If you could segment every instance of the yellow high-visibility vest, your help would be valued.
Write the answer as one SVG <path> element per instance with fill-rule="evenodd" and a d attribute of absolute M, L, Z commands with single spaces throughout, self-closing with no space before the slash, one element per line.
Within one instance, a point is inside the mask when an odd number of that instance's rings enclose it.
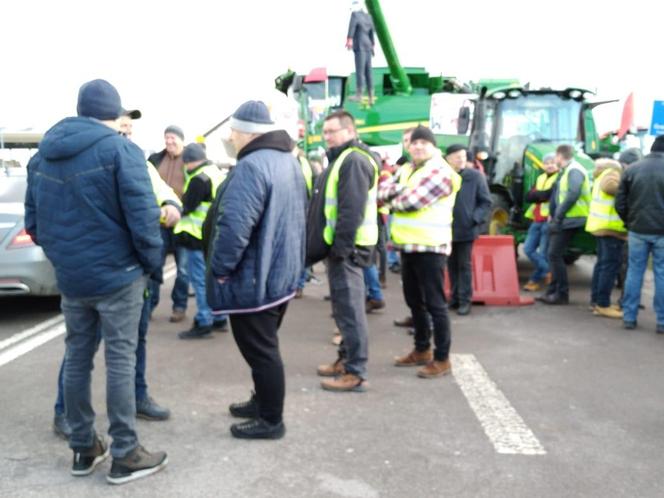
<path fill-rule="evenodd" d="M 461 186 L 461 176 L 445 163 L 443 167 L 449 168 L 452 184 L 452 193 L 445 197 L 441 197 L 431 205 L 419 210 L 410 212 L 394 212 L 390 229 L 392 240 L 398 245 L 412 244 L 436 247 L 451 243 L 452 237 L 452 231 L 453 211 L 456 195 Z M 411 164 L 407 163 L 402 166 L 399 178 L 399 184 L 414 189 L 420 183 L 421 179 L 429 175 L 432 169 L 441 167 L 440 163 L 430 161 L 415 171 Z"/>
<path fill-rule="evenodd" d="M 312 193 L 313 187 L 313 174 L 311 166 L 307 158 L 303 155 L 298 155 L 297 158 L 301 168 L 305 181 L 307 189 L 308 197 L 310 198 Z"/>
<path fill-rule="evenodd" d="M 580 172 L 584 175 L 584 180 L 582 185 L 581 194 L 573 206 L 569 209 L 565 215 L 566 218 L 579 217 L 587 217 L 589 212 L 589 207 L 591 198 L 590 187 L 590 182 L 587 171 L 578 163 L 573 162 L 564 169 L 561 177 L 558 189 L 557 204 L 559 206 L 563 203 L 568 193 L 569 182 L 569 175 L 572 170 L 576 170 Z"/>
<path fill-rule="evenodd" d="M 173 230 L 174 234 L 185 232 L 191 235 L 198 240 L 202 240 L 202 226 L 210 206 L 216 195 L 216 191 L 226 177 L 225 171 L 224 173 L 215 165 L 211 164 L 200 168 L 190 175 L 185 170 L 185 181 L 182 193 L 186 193 L 192 179 L 199 175 L 204 173 L 210 178 L 212 186 L 211 191 L 211 201 L 202 201 L 195 210 L 182 217 Z"/>
<path fill-rule="evenodd" d="M 592 191 L 592 198 L 590 204 L 589 214 L 586 223 L 585 230 L 591 233 L 601 230 L 613 230 L 611 231 L 626 233 L 627 231 L 615 208 L 615 197 L 606 193 L 601 190 L 600 185 L 601 179 L 609 173 L 610 169 L 606 168 L 595 180 Z"/>
<path fill-rule="evenodd" d="M 558 172 L 551 175 L 543 173 L 537 177 L 535 188 L 538 191 L 545 191 L 551 189 L 558 176 Z M 540 202 L 540 215 L 547 218 L 549 214 L 549 202 Z M 525 214 L 525 217 L 529 219 L 534 219 L 534 211 L 537 203 L 532 203 Z"/>
<path fill-rule="evenodd" d="M 374 178 L 372 186 L 368 192 L 363 221 L 356 233 L 355 245 L 366 246 L 376 245 L 378 238 L 377 211 L 377 192 L 378 166 L 371 155 L 358 147 L 349 147 L 342 152 L 332 165 L 332 169 L 326 183 L 324 212 L 326 223 L 323 234 L 325 242 L 329 245 L 333 245 L 338 213 L 338 192 L 339 174 L 342 163 L 350 153 L 356 152 L 366 157 L 374 168 Z"/>

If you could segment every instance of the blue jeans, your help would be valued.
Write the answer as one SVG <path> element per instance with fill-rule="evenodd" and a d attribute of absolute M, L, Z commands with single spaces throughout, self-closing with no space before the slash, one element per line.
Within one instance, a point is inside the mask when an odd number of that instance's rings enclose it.
<path fill-rule="evenodd" d="M 647 265 L 649 255 L 652 254 L 655 285 L 655 291 L 653 306 L 657 319 L 657 326 L 664 326 L 664 236 L 642 234 L 629 231 L 628 236 L 628 265 L 622 304 L 623 308 L 623 321 L 628 322 L 636 322 L 640 302 L 643 278 Z"/>
<path fill-rule="evenodd" d="M 614 237 L 606 236 L 596 237 L 597 249 L 597 259 L 593 270 L 591 290 L 591 302 L 601 307 L 608 307 L 611 302 L 611 292 L 615 284 L 622 262 L 622 253 L 625 241 Z"/>
<path fill-rule="evenodd" d="M 371 266 L 363 269 L 364 280 L 367 291 L 367 295 L 368 299 L 383 301 L 383 296 L 380 284 L 377 266 L 374 264 Z"/>
<path fill-rule="evenodd" d="M 302 290 L 305 286 L 307 280 L 309 269 L 305 267 L 302 272 L 300 276 L 297 284 L 297 288 Z"/>
<path fill-rule="evenodd" d="M 549 270 L 549 265 L 547 256 L 549 236 L 548 231 L 548 222 L 532 222 L 528 230 L 527 236 L 524 245 L 524 252 L 536 268 L 528 280 L 533 282 L 538 282 L 544 279 Z"/>
<path fill-rule="evenodd" d="M 400 263 L 400 259 L 399 252 L 393 249 L 387 249 L 387 262 L 389 267 L 393 266 Z M 391 235 L 390 228 L 392 221 L 392 215 L 390 215 L 388 219 L 388 223 L 386 227 L 387 231 L 386 236 L 387 241 L 391 240 Z"/>
<path fill-rule="evenodd" d="M 86 298 L 69 298 L 63 295 L 61 305 L 67 329 L 64 371 L 64 395 L 67 420 L 72 430 L 69 444 L 72 449 L 88 448 L 93 446 L 95 413 L 91 401 L 91 373 L 98 344 L 97 336 L 99 327 L 105 344 L 106 378 L 106 404 L 110 424 L 109 433 L 112 437 L 111 452 L 114 458 L 123 458 L 139 444 L 135 429 L 135 369 L 139 319 L 144 302 L 143 295 L 146 285 L 145 277 L 141 278 L 111 294 Z"/>
<path fill-rule="evenodd" d="M 200 326 L 211 326 L 213 322 L 213 317 L 211 309 L 207 302 L 205 276 L 206 269 L 203 251 L 201 250 L 186 249 L 187 253 L 189 278 L 195 293 L 197 306 L 197 311 L 195 317 L 196 323 Z"/>
<path fill-rule="evenodd" d="M 136 364 L 135 389 L 136 401 L 148 399 L 147 386 L 145 375 L 146 369 L 146 336 L 148 331 L 149 325 L 151 301 L 149 293 L 149 283 L 144 296 L 138 330 L 138 341 L 136 351 Z M 65 360 L 63 357 L 58 376 L 58 381 L 56 402 L 54 408 L 55 415 L 62 415 L 65 413 L 64 394 L 64 368 Z M 101 327 L 97 327 L 97 337 L 96 335 L 97 349 L 102 338 Z"/>
<path fill-rule="evenodd" d="M 173 304 L 171 309 L 183 311 L 186 310 L 187 306 L 189 282 L 187 256 L 187 252 L 186 248 L 176 245 L 172 229 L 161 227 L 161 232 L 163 243 L 162 263 L 158 275 L 154 275 L 154 279 L 149 280 L 151 303 L 150 313 L 158 306 L 160 295 L 160 289 L 162 277 L 162 269 L 166 259 L 167 254 L 170 252 L 174 253 L 177 271 L 176 277 L 171 294 Z"/>

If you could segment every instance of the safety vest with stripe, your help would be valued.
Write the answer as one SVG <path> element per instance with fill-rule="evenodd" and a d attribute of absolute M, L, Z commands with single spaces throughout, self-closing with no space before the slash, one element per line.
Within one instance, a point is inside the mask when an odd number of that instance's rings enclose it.
<path fill-rule="evenodd" d="M 592 198 L 589 213 L 586 224 L 585 230 L 592 233 L 601 230 L 608 230 L 625 233 L 627 232 L 623 222 L 619 216 L 615 208 L 615 197 L 602 191 L 600 187 L 600 183 L 603 177 L 610 173 L 611 169 L 605 169 L 595 180 L 592 191 Z"/>
<path fill-rule="evenodd" d="M 307 190 L 308 198 L 311 198 L 313 187 L 313 173 L 312 168 L 307 158 L 303 155 L 298 155 L 297 158 L 301 168 L 304 178 Z"/>
<path fill-rule="evenodd" d="M 452 231 L 453 211 L 456 195 L 461 186 L 462 177 L 448 165 L 438 162 L 430 161 L 415 171 L 410 163 L 404 164 L 401 168 L 399 179 L 399 184 L 411 189 L 416 188 L 423 178 L 431 174 L 431 170 L 443 167 L 448 168 L 452 183 L 452 191 L 450 195 L 440 198 L 431 205 L 419 210 L 410 212 L 394 212 L 390 229 L 392 240 L 399 245 L 411 244 L 437 247 L 451 243 L 452 237 Z"/>
<path fill-rule="evenodd" d="M 338 213 L 338 192 L 339 174 L 342 163 L 350 153 L 355 152 L 366 157 L 374 169 L 374 179 L 370 190 L 369 190 L 362 223 L 356 232 L 355 245 L 366 246 L 376 245 L 378 238 L 377 211 L 377 192 L 378 166 L 371 155 L 358 147 L 349 147 L 340 154 L 331 167 L 332 169 L 326 183 L 324 212 L 326 223 L 323 234 L 326 244 L 333 245 Z"/>
<path fill-rule="evenodd" d="M 550 190 L 558 177 L 558 172 L 550 175 L 543 173 L 536 179 L 535 189 L 538 191 L 543 191 Z M 549 214 L 549 202 L 540 202 L 540 215 L 546 218 Z M 527 219 L 535 219 L 534 213 L 537 203 L 532 203 L 524 215 Z"/>
<path fill-rule="evenodd" d="M 216 165 L 211 164 L 197 169 L 191 176 L 186 170 L 184 175 L 185 179 L 183 190 L 185 195 L 192 179 L 203 173 L 210 178 L 211 184 L 211 197 L 209 201 L 202 201 L 195 210 L 182 217 L 173 230 L 174 234 L 185 232 L 197 239 L 202 241 L 202 226 L 213 199 L 215 198 L 217 190 L 226 177 L 226 174 L 219 169 Z"/>
<path fill-rule="evenodd" d="M 566 212 L 565 218 L 587 217 L 589 213 L 589 208 L 591 197 L 590 186 L 590 182 L 587 171 L 581 165 L 576 162 L 572 162 L 567 166 L 562 174 L 558 188 L 557 203 L 559 207 L 564 201 L 567 196 L 569 188 L 569 175 L 572 170 L 576 170 L 583 174 L 584 178 L 580 194 L 574 205 Z"/>

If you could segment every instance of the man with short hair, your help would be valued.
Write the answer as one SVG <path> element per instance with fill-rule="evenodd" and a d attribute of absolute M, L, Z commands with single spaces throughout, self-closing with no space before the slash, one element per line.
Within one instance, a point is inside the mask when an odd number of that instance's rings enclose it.
<path fill-rule="evenodd" d="M 184 132 L 179 126 L 170 125 L 164 131 L 165 148 L 160 152 L 151 155 L 148 160 L 157 170 L 166 183 L 174 190 L 181 200 L 184 189 L 184 163 L 182 157 L 184 149 Z M 161 227 L 161 234 L 164 244 L 162 258 L 162 268 L 168 253 L 174 254 L 177 271 L 175 280 L 171 294 L 172 304 L 172 313 L 168 321 L 178 323 L 185 320 L 189 289 L 188 264 L 186 259 L 187 253 L 185 249 L 176 245 L 172 227 Z M 160 286 L 161 278 L 159 274 L 157 280 L 151 282 L 151 289 L 152 309 L 156 308 L 160 299 Z"/>
<path fill-rule="evenodd" d="M 69 444 L 75 454 L 71 472 L 75 476 L 89 475 L 109 455 L 107 445 L 94 429 L 95 414 L 91 402 L 91 372 L 97 345 L 97 331 L 100 326 L 105 345 L 107 376 L 107 410 L 110 423 L 112 466 L 106 480 L 113 484 L 121 484 L 158 471 L 168 463 L 165 452 L 149 453 L 139 445 L 135 429 L 135 368 L 139 321 L 147 277 L 158 268 L 161 248 L 158 226 L 159 214 L 141 150 L 119 134 L 118 118 L 125 113 L 117 90 L 105 80 L 92 80 L 79 89 L 77 112 L 79 117 L 69 117 L 54 125 L 46 134 L 28 167 L 25 225 L 33 240 L 42 247 L 55 268 L 67 330 L 64 375 L 64 391 L 67 420 L 72 430 Z"/>
<path fill-rule="evenodd" d="M 451 295 L 449 301 L 449 307 L 456 310 L 458 315 L 464 316 L 470 314 L 472 298 L 472 264 L 471 260 L 473 245 L 479 235 L 480 229 L 488 217 L 491 209 L 492 200 L 486 180 L 483 174 L 472 167 L 468 167 L 466 148 L 460 144 L 452 144 L 446 148 L 445 160 L 461 178 L 461 187 L 455 198 L 453 214 L 452 237 L 452 250 L 447 262 L 447 266 L 449 274 Z"/>
<path fill-rule="evenodd" d="M 656 330 L 657 334 L 664 334 L 664 219 L 662 215 L 664 211 L 664 135 L 660 135 L 655 140 L 648 155 L 643 160 L 633 163 L 624 173 L 615 200 L 615 207 L 628 231 L 628 256 L 629 260 L 622 303 L 623 311 L 623 324 L 626 329 L 636 328 L 644 274 L 648 263 L 649 256 L 652 256 L 655 290 L 653 305 L 657 321 Z"/>
<path fill-rule="evenodd" d="M 418 126 L 411 135 L 410 152 L 412 164 L 404 164 L 398 180 L 394 179 L 389 171 L 382 172 L 378 198 L 389 203 L 394 214 L 392 229 L 393 240 L 401 251 L 403 291 L 406 303 L 410 309 L 415 328 L 414 349 L 408 354 L 395 358 L 395 367 L 422 366 L 417 372 L 419 378 L 432 378 L 449 374 L 452 368 L 449 356 L 451 341 L 450 323 L 443 288 L 443 272 L 452 247 L 452 214 L 456 195 L 461 185 L 461 178 L 441 157 L 434 135 L 429 128 Z M 435 349 L 431 350 L 431 338 L 433 334 Z"/>
<path fill-rule="evenodd" d="M 318 375 L 331 378 L 321 381 L 321 387 L 326 390 L 363 392 L 367 388 L 368 328 L 365 307 L 366 294 L 363 269 L 372 264 L 372 253 L 378 239 L 376 192 L 377 188 L 378 166 L 367 147 L 358 141 L 353 116 L 345 111 L 336 111 L 325 118 L 323 126 L 323 137 L 326 142 L 329 165 L 319 178 L 310 205 L 307 222 L 307 263 L 312 264 L 325 258 L 328 262 L 327 269 L 334 319 L 342 337 L 337 360 L 330 364 L 320 365 L 317 370 Z"/>
<path fill-rule="evenodd" d="M 561 170 L 550 202 L 549 243 L 548 257 L 552 278 L 545 295 L 538 297 L 539 301 L 549 305 L 565 305 L 569 303 L 569 288 L 567 272 L 564 256 L 571 240 L 574 235 L 585 227 L 591 198 L 589 175 L 585 168 L 574 159 L 574 148 L 570 145 L 559 145 L 556 150 L 556 162 Z"/>
<path fill-rule="evenodd" d="M 262 101 L 247 101 L 237 109 L 230 120 L 231 140 L 237 154 L 237 164 L 221 187 L 211 215 L 215 223 L 211 236 L 207 288 L 208 302 L 215 313 L 229 313 L 233 335 L 243 357 L 250 366 L 256 394 L 245 402 L 230 404 L 230 415 L 250 420 L 231 425 L 231 433 L 235 438 L 252 439 L 277 439 L 284 436 L 283 410 L 285 394 L 285 378 L 277 334 L 290 300 L 294 297 L 303 266 L 305 251 L 305 211 L 307 192 L 300 165 L 292 153 L 293 143 L 285 130 L 276 129 L 267 107 Z"/>

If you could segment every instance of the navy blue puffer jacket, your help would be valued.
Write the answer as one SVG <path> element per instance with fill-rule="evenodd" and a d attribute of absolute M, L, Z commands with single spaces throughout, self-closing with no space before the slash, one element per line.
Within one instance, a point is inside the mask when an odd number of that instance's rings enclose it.
<path fill-rule="evenodd" d="M 133 282 L 143 274 L 151 274 L 159 267 L 162 241 L 159 230 L 159 211 L 151 185 L 142 151 L 135 145 L 104 124 L 91 118 L 74 117 L 61 120 L 47 132 L 39 147 L 39 151 L 28 164 L 28 186 L 25 203 L 26 211 L 25 220 L 26 230 L 43 249 L 55 268 L 59 289 L 65 296 L 74 298 L 99 296 L 111 293 Z"/>
<path fill-rule="evenodd" d="M 241 150 L 236 167 L 218 193 L 218 210 L 214 233 L 212 237 L 207 276 L 207 297 L 210 307 L 217 312 L 232 313 L 255 312 L 280 304 L 293 296 L 303 267 L 305 252 L 305 214 L 307 194 L 303 175 L 298 162 L 291 152 L 292 143 L 285 131 L 275 131 L 259 136 Z"/>

